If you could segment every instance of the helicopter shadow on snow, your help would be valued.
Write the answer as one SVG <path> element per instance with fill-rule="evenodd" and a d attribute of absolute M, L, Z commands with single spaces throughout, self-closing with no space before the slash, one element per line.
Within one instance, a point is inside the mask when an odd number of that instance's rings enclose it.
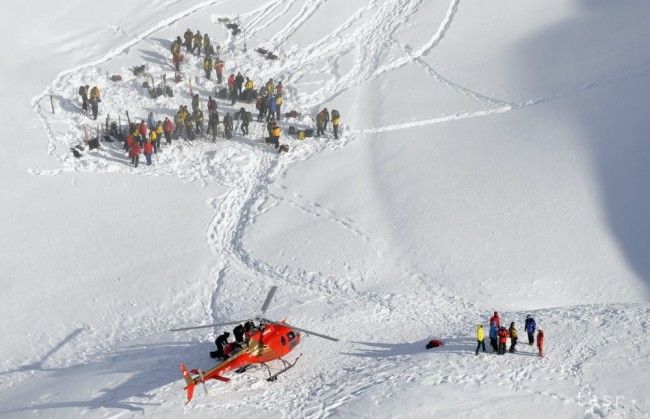
<path fill-rule="evenodd" d="M 84 329 L 77 329 L 51 350 L 40 360 L 0 374 L 8 374 L 31 371 L 44 374 L 43 379 L 50 377 L 67 387 L 75 387 L 92 382 L 97 379 L 99 383 L 106 382 L 105 376 L 123 375 L 128 377 L 115 386 L 98 389 L 92 392 L 93 396 L 88 399 L 57 401 L 48 401 L 40 403 L 31 403 L 25 406 L 10 406 L 0 410 L 0 415 L 20 412 L 56 409 L 97 409 L 101 408 L 131 411 L 143 411 L 145 406 L 159 404 L 149 401 L 153 398 L 152 391 L 181 379 L 178 366 L 181 357 L 193 364 L 208 364 L 207 354 L 213 345 L 209 342 L 174 342 L 126 346 L 106 353 L 86 363 L 60 367 L 48 367 L 43 364 L 57 351 L 76 337 Z M 62 394 L 77 394 L 72 390 L 61 391 Z"/>
<path fill-rule="evenodd" d="M 464 354 L 475 350 L 476 341 L 468 337 L 460 337 L 454 338 L 442 339 L 445 345 L 427 350 L 426 345 L 432 339 L 428 338 L 413 342 L 397 343 L 370 342 L 358 341 L 351 341 L 358 346 L 355 352 L 347 352 L 343 354 L 360 357 L 375 358 L 395 357 L 422 354 L 423 353 L 434 353 L 452 354 L 450 353 Z"/>

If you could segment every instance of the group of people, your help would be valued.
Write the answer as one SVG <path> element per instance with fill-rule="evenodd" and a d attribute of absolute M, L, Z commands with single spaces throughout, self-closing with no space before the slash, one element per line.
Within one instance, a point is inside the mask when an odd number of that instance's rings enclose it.
<path fill-rule="evenodd" d="M 152 165 L 152 155 L 161 151 L 161 141 L 164 137 L 168 145 L 172 142 L 172 134 L 175 128 L 171 120 L 167 117 L 162 121 L 160 120 L 156 121 L 152 112 L 150 112 L 146 123 L 143 119 L 140 123 L 132 123 L 129 127 L 129 132 L 124 141 L 124 147 L 127 151 L 133 165 L 137 167 L 139 163 L 139 157 L 141 153 L 145 155 L 147 165 Z"/>
<path fill-rule="evenodd" d="M 235 339 L 234 342 L 229 342 L 230 332 L 224 332 L 215 339 L 216 350 L 210 352 L 210 357 L 222 360 L 227 358 L 239 350 L 248 345 L 249 338 L 256 327 L 253 321 L 249 321 L 238 325 L 233 330 L 233 334 Z"/>
<path fill-rule="evenodd" d="M 502 355 L 506 353 L 508 339 L 510 339 L 510 346 L 507 350 L 511 353 L 516 352 L 516 346 L 518 339 L 518 334 L 515 326 L 515 322 L 511 322 L 508 328 L 501 324 L 499 313 L 495 311 L 489 321 L 490 326 L 488 335 L 493 352 Z M 537 329 L 536 321 L 529 313 L 525 318 L 524 328 L 527 334 L 528 342 L 531 347 L 535 342 L 535 333 L 537 330 L 537 341 L 538 355 L 543 358 L 544 338 L 544 333 L 541 329 Z M 479 324 L 476 330 L 477 347 L 475 352 L 477 356 L 480 348 L 486 353 L 485 342 L 485 331 L 483 325 Z"/>
<path fill-rule="evenodd" d="M 193 93 L 191 101 L 191 113 L 186 105 L 181 105 L 173 118 L 167 117 L 162 120 L 157 120 L 151 111 L 147 120 L 139 123 L 129 123 L 128 132 L 122 137 L 131 162 L 136 168 L 139 164 L 140 155 L 144 154 L 148 166 L 152 163 L 152 156 L 161 151 L 162 139 L 170 146 L 174 140 L 181 139 L 191 141 L 200 136 L 209 136 L 214 142 L 220 134 L 227 139 L 233 137 L 235 120 L 243 135 L 249 135 L 249 126 L 253 119 L 253 114 L 242 107 L 232 114 L 228 112 L 221 118 L 217 109 L 217 101 L 210 95 L 207 100 L 207 130 L 200 97 L 198 93 Z M 251 78 L 237 72 L 231 73 L 227 80 L 227 93 L 232 105 L 239 101 L 246 103 L 255 103 L 255 107 L 258 112 L 257 121 L 266 123 L 268 135 L 264 141 L 271 144 L 279 151 L 288 151 L 288 146 L 279 144 L 282 132 L 279 122 L 283 116 L 282 112 L 284 87 L 282 81 L 275 82 L 272 77 L 258 89 Z M 208 79 L 210 79 L 213 68 L 217 77 L 217 83 L 222 83 L 225 64 L 218 56 L 220 48 L 212 43 L 208 34 L 201 35 L 200 31 L 193 33 L 189 28 L 182 37 L 178 36 L 171 44 L 172 60 L 178 72 L 182 58 L 182 47 L 191 53 L 204 54 L 203 68 Z M 326 133 L 328 122 L 332 123 L 334 138 L 338 138 L 340 115 L 337 110 L 328 111 L 326 107 L 316 115 L 317 137 Z M 92 110 L 93 119 L 97 119 L 100 91 L 97 85 L 91 89 L 88 85 L 79 87 L 83 111 Z M 296 112 L 291 112 L 284 115 L 290 117 L 300 115 Z M 300 138 L 311 135 L 307 133 Z M 314 131 L 308 129 L 303 132 Z M 296 133 L 290 129 L 290 133 Z"/>
<path fill-rule="evenodd" d="M 91 112 L 95 121 L 97 119 L 98 111 L 98 106 L 101 101 L 101 94 L 100 90 L 97 86 L 89 87 L 89 85 L 83 85 L 78 88 L 78 93 L 81 98 L 82 102 L 82 108 L 84 112 L 88 112 L 90 105 Z"/>

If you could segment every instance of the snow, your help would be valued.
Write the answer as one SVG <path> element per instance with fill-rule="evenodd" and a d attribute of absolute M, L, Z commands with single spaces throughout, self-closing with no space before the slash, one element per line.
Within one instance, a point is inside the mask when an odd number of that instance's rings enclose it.
<path fill-rule="evenodd" d="M 321 0 L 209 1 L 170 0 L 98 3 L 54 0 L 37 4 L 18 3 L 4 7 L 0 31 L 10 50 L 0 66 L 0 147 L 2 176 L 0 302 L 4 343 L 0 347 L 0 417 L 161 417 L 233 415 L 259 417 L 339 417 L 524 416 L 541 417 L 648 416 L 650 247 L 649 198 L 645 182 L 649 177 L 650 54 L 647 50 L 649 5 L 642 1 L 566 0 L 519 2 Z M 253 76 L 257 86 L 271 77 L 285 82 L 285 109 L 304 113 L 295 125 L 312 125 L 312 114 L 324 107 L 342 111 L 342 138 L 284 139 L 291 151 L 280 155 L 261 141 L 265 127 L 252 122 L 250 136 L 218 141 L 176 142 L 155 157 L 153 166 L 131 167 L 118 143 L 108 143 L 76 160 L 69 151 L 88 132 L 93 136 L 98 124 L 81 114 L 77 89 L 81 83 L 101 86 L 100 117 L 144 119 L 150 110 L 160 119 L 189 101 L 188 74 L 204 102 L 215 86 L 203 78 L 199 59 L 186 54 L 185 82 L 173 85 L 175 97 L 150 99 L 130 68 L 145 63 L 156 81 L 173 74 L 169 61 L 169 42 L 188 28 L 206 33 L 225 48 L 226 69 Z M 307 336 L 294 354 L 302 359 L 275 383 L 266 383 L 262 369 L 235 376 L 229 384 L 214 382 L 185 407 L 178 362 L 205 369 L 219 328 L 172 334 L 170 328 L 256 315 L 270 286 L 281 286 L 267 315 L 343 339 L 337 344 Z M 474 356 L 474 329 L 498 309 L 507 324 L 515 320 L 520 336 L 517 354 Z M 546 333 L 546 356 L 542 359 L 524 342 L 523 319 L 530 312 Z M 233 38 L 218 19 L 226 16 L 240 21 L 247 38 Z M 281 58 L 269 62 L 253 51 L 261 45 Z M 425 351 L 425 342 L 434 337 L 446 341 L 443 348 Z M 122 74 L 123 82 L 110 82 L 112 74 Z M 221 114 L 230 104 L 219 100 Z"/>

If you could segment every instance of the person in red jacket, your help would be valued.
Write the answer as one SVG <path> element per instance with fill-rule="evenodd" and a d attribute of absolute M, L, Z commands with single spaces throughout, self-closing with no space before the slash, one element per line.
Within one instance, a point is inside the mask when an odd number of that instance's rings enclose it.
<path fill-rule="evenodd" d="M 172 134 L 174 130 L 174 125 L 170 118 L 166 117 L 163 123 L 163 129 L 166 141 L 168 145 L 171 144 L 172 140 Z"/>
<path fill-rule="evenodd" d="M 506 350 L 507 341 L 509 336 L 509 332 L 505 327 L 501 326 L 499 329 L 498 334 L 499 349 L 498 354 L 501 355 L 505 354 Z"/>
<path fill-rule="evenodd" d="M 131 157 L 132 164 L 137 168 L 139 161 L 139 156 L 141 152 L 141 150 L 140 145 L 138 141 L 133 140 L 131 145 L 129 149 L 129 157 Z"/>
<path fill-rule="evenodd" d="M 221 85 L 223 78 L 224 62 L 217 58 L 214 65 L 216 74 L 217 76 L 217 83 Z"/>
<path fill-rule="evenodd" d="M 490 325 L 495 324 L 499 329 L 500 325 L 500 320 L 499 313 L 496 311 L 494 311 L 494 313 L 492 317 L 490 318 L 489 323 Z"/>
<path fill-rule="evenodd" d="M 147 140 L 144 146 L 144 154 L 146 158 L 147 165 L 151 165 L 152 161 L 151 157 L 153 153 L 154 149 L 152 143 L 150 139 L 147 139 Z"/>
<path fill-rule="evenodd" d="M 143 119 L 139 125 L 138 130 L 140 136 L 139 140 L 141 147 L 142 147 L 144 143 L 147 138 L 147 125 Z"/>
<path fill-rule="evenodd" d="M 539 352 L 539 357 L 543 357 L 544 338 L 544 334 L 542 330 L 540 329 L 539 328 L 537 335 L 537 345 Z"/>

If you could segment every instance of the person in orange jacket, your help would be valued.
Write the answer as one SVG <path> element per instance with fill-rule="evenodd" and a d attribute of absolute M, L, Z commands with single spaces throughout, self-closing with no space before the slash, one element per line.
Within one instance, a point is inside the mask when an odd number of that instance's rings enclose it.
<path fill-rule="evenodd" d="M 146 158 L 147 165 L 151 165 L 152 163 L 152 159 L 151 157 L 153 153 L 154 149 L 152 144 L 151 139 L 147 139 L 147 140 L 144 146 L 144 154 Z"/>
<path fill-rule="evenodd" d="M 505 327 L 501 326 L 499 329 L 498 334 L 499 350 L 498 354 L 501 355 L 505 354 L 506 350 L 507 341 L 509 336 L 509 332 L 508 331 Z"/>
<path fill-rule="evenodd" d="M 539 353 L 539 357 L 543 357 L 544 355 L 543 349 L 544 345 L 544 334 L 542 330 L 540 329 L 539 328 L 537 335 L 537 345 Z"/>
<path fill-rule="evenodd" d="M 222 61 L 217 57 L 217 58 L 214 62 L 214 66 L 217 78 L 217 83 L 220 84 L 222 83 L 223 77 L 224 66 L 224 62 Z"/>

